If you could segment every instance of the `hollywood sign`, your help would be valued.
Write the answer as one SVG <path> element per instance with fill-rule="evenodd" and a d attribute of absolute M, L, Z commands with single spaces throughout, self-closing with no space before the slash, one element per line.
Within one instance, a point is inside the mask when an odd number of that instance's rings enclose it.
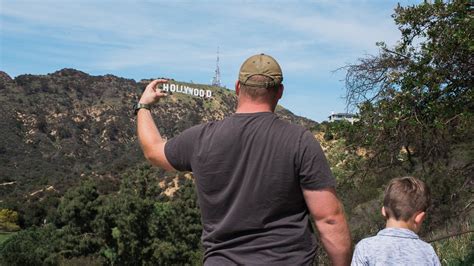
<path fill-rule="evenodd" d="M 212 96 L 212 91 L 210 90 L 199 89 L 190 87 L 183 85 L 164 83 L 163 82 L 162 89 L 163 91 L 168 92 L 174 93 L 174 92 L 187 94 L 192 96 L 206 98 L 211 98 Z"/>

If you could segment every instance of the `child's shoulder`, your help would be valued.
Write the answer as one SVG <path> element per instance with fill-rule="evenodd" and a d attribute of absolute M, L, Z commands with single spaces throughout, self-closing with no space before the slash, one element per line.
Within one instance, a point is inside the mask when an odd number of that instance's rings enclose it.
<path fill-rule="evenodd" d="M 393 241 L 397 242 L 406 238 L 418 238 L 418 236 L 411 232 L 411 234 L 400 230 L 405 230 L 407 229 L 391 228 L 386 228 L 379 231 L 376 235 L 365 238 L 359 241 L 356 247 L 360 245 L 360 248 L 368 248 L 374 250 L 386 245 L 390 245 Z M 406 234 L 408 235 L 402 235 Z"/>
<path fill-rule="evenodd" d="M 356 248 L 363 249 L 371 249 L 372 246 L 376 246 L 382 241 L 378 235 L 373 235 L 375 236 L 372 236 L 364 238 L 361 240 L 356 244 Z"/>
<path fill-rule="evenodd" d="M 402 250 L 408 250 L 417 251 L 428 254 L 432 254 L 435 253 L 433 247 L 428 243 L 419 238 L 417 234 L 407 229 L 399 228 L 386 228 L 379 231 L 377 235 L 365 238 L 361 240 L 357 243 L 356 248 L 362 251 L 366 251 L 369 253 L 377 253 L 383 250 L 389 250 L 393 249 Z"/>

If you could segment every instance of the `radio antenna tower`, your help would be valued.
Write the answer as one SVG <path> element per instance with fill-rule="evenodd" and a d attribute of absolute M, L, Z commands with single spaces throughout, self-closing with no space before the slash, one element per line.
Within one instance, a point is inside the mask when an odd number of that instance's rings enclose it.
<path fill-rule="evenodd" d="M 220 77 L 219 60 L 219 46 L 217 49 L 217 56 L 216 65 L 215 76 L 213 78 L 212 82 L 212 86 L 216 86 L 220 87 L 221 85 Z"/>

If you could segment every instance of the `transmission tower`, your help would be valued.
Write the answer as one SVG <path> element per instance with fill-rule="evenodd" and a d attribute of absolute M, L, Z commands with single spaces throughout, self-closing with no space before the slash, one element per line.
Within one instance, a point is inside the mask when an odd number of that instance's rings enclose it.
<path fill-rule="evenodd" d="M 219 61 L 219 46 L 217 49 L 217 56 L 216 65 L 215 76 L 213 78 L 212 82 L 212 86 L 221 86 L 220 76 Z"/>

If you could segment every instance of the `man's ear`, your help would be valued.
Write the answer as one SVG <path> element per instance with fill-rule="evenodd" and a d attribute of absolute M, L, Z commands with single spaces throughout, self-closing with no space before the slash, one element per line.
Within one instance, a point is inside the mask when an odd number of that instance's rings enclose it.
<path fill-rule="evenodd" d="M 235 88 L 236 94 L 238 97 L 240 93 L 240 82 L 238 79 L 235 84 Z"/>
<path fill-rule="evenodd" d="M 281 99 L 283 94 L 284 89 L 284 85 L 282 84 L 280 84 L 277 95 L 277 99 Z"/>
<path fill-rule="evenodd" d="M 416 214 L 415 213 L 415 218 L 414 220 L 416 224 L 421 224 L 424 220 L 426 217 L 426 212 L 420 212 Z"/>
<path fill-rule="evenodd" d="M 388 218 L 385 210 L 384 205 L 381 209 L 382 216 L 386 218 Z"/>

